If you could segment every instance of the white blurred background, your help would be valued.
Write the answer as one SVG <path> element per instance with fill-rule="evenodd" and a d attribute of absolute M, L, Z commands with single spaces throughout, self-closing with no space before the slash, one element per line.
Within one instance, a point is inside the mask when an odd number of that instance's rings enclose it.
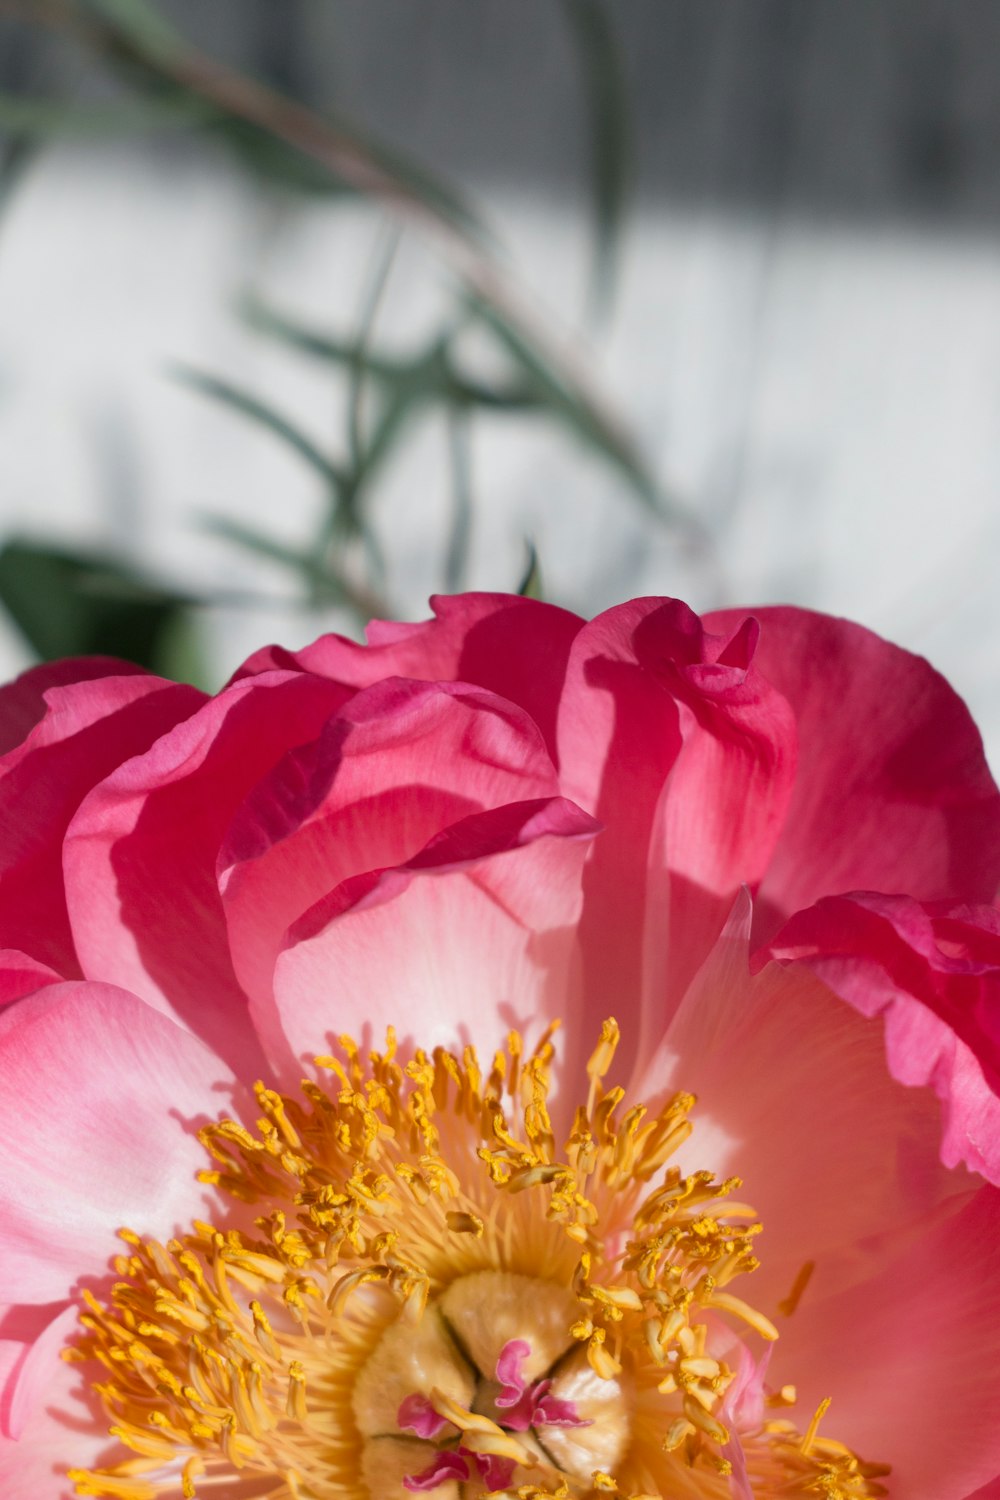
<path fill-rule="evenodd" d="M 470 433 L 472 516 L 467 586 L 516 588 L 530 537 L 539 552 L 545 595 L 588 614 L 633 593 L 679 593 L 696 607 L 785 600 L 851 616 L 930 658 L 968 699 L 1000 767 L 1000 254 L 1000 7 L 992 0 L 617 0 L 612 10 L 627 85 L 634 166 L 609 312 L 596 323 L 586 313 L 592 254 L 584 87 L 559 0 L 162 0 L 158 8 L 202 48 L 321 108 L 332 105 L 456 185 L 479 208 L 544 325 L 572 339 L 582 365 L 622 415 L 665 494 L 698 520 L 701 533 L 654 521 L 615 471 L 549 421 L 477 414 Z M 320 478 L 276 435 L 176 379 L 178 363 L 230 380 L 286 414 L 336 457 L 346 425 L 343 374 L 260 335 L 238 311 L 248 293 L 315 330 L 352 337 L 390 218 L 382 206 L 266 186 L 205 134 L 174 131 L 44 141 L 9 188 L 0 225 L 0 520 L 1 532 L 109 549 L 186 591 L 229 598 L 198 611 L 210 677 L 218 681 L 265 638 L 296 646 L 323 627 L 356 628 L 342 612 L 301 607 L 285 568 L 208 532 L 208 513 L 250 525 L 293 547 L 306 547 L 324 501 Z M 387 556 L 384 589 L 396 611 L 416 619 L 441 577 L 454 501 L 446 422 L 432 412 L 408 430 L 371 497 L 371 524 Z M 447 260 L 411 228 L 400 239 L 370 337 L 381 350 L 413 350 L 438 327 L 454 287 Z M 101 100 L 101 70 L 52 34 L 0 21 L 0 79 L 9 94 Z M 15 625 L 0 622 L 0 667 L 7 676 L 33 659 Z"/>

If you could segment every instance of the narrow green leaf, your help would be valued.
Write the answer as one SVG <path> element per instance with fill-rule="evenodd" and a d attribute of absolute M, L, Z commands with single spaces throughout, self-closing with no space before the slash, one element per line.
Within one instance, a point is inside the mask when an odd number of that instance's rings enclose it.
<path fill-rule="evenodd" d="M 492 242 L 492 237 L 480 216 L 457 191 L 415 159 L 360 129 L 355 122 L 332 113 L 328 118 L 341 134 L 350 140 L 351 144 L 390 179 L 404 189 L 422 204 L 470 238 L 483 244 Z"/>
<path fill-rule="evenodd" d="M 458 412 L 451 412 L 448 423 L 449 449 L 452 475 L 453 513 L 445 560 L 444 578 L 446 591 L 450 593 L 459 592 L 465 580 L 471 541 L 473 509 L 473 498 L 471 472 L 470 423 L 468 416 Z"/>
<path fill-rule="evenodd" d="M 612 464 L 627 481 L 633 493 L 647 506 L 659 514 L 664 513 L 664 501 L 649 471 L 635 448 L 619 430 L 610 427 L 597 410 L 585 402 L 578 389 L 572 388 L 528 341 L 523 334 L 489 304 L 477 299 L 470 302 L 470 311 L 491 329 L 518 367 L 526 388 L 535 399 L 539 408 L 546 408 L 582 440 Z"/>
<path fill-rule="evenodd" d="M 225 379 L 182 365 L 174 365 L 173 374 L 181 382 L 223 404 L 277 436 L 315 469 L 334 492 L 338 492 L 345 479 L 344 473 L 292 421 L 260 399 Z"/>
<path fill-rule="evenodd" d="M 408 155 L 361 130 L 354 122 L 329 113 L 316 123 L 328 129 L 327 151 L 313 151 L 287 138 L 278 124 L 272 127 L 270 116 L 280 117 L 285 100 L 275 92 L 229 71 L 198 53 L 182 33 L 170 25 L 151 0 L 79 0 L 104 26 L 103 48 L 109 61 L 118 65 L 133 82 L 152 84 L 184 92 L 214 106 L 215 115 L 222 118 L 216 129 L 252 169 L 291 188 L 308 191 L 347 191 L 382 200 L 407 195 L 471 240 L 485 242 L 488 236 L 480 219 L 457 191 Z M 350 173 L 336 170 L 338 153 L 344 162 L 365 167 L 365 175 L 384 178 L 384 186 L 361 191 Z M 240 84 L 235 93 L 243 103 L 233 102 L 229 84 Z M 248 93 L 255 96 L 255 108 L 244 108 Z"/>
<path fill-rule="evenodd" d="M 243 319 L 252 328 L 308 355 L 338 365 L 353 366 L 359 357 L 359 352 L 355 341 L 317 333 L 278 312 L 255 298 L 246 298 L 240 308 Z M 374 355 L 370 350 L 363 353 L 363 365 L 368 379 L 392 381 L 402 376 L 411 361 Z"/>
<path fill-rule="evenodd" d="M 191 128 L 217 117 L 217 111 L 195 96 L 165 98 L 125 99 L 117 103 L 93 103 L 68 100 L 29 98 L 0 91 L 0 129 L 40 137 L 81 137 L 139 133 L 145 131 L 176 128 Z"/>
<path fill-rule="evenodd" d="M 165 64 L 173 64 L 185 52 L 186 46 L 183 36 L 169 24 L 151 0 L 80 0 L 81 8 L 108 25 L 153 60 Z"/>
<path fill-rule="evenodd" d="M 590 168 L 594 237 L 594 257 L 591 277 L 590 302 L 596 316 L 606 313 L 612 296 L 631 168 L 631 137 L 628 90 L 617 32 L 605 0 L 563 0 L 563 8 L 579 54 L 590 140 Z"/>
<path fill-rule="evenodd" d="M 537 410 L 541 403 L 538 396 L 522 382 L 499 386 L 489 385 L 460 373 L 451 354 L 451 329 L 436 335 L 428 346 L 413 356 L 390 356 L 367 349 L 360 350 L 356 341 L 318 333 L 291 319 L 255 299 L 246 299 L 240 310 L 249 326 L 311 357 L 342 367 L 353 367 L 360 363 L 367 379 L 387 387 L 422 386 L 423 400 L 515 413 Z"/>
<path fill-rule="evenodd" d="M 211 134 L 231 150 L 245 168 L 265 183 L 306 195 L 326 198 L 333 195 L 356 196 L 355 188 L 342 178 L 337 176 L 326 166 L 253 123 L 233 116 L 218 115 L 210 127 Z"/>
<path fill-rule="evenodd" d="M 292 571 L 307 585 L 312 603 L 340 603 L 352 608 L 362 621 L 366 621 L 376 615 L 386 615 L 391 613 L 383 600 L 374 592 L 346 577 L 329 559 L 322 559 L 316 551 L 299 549 L 280 542 L 255 528 L 226 517 L 211 515 L 202 518 L 205 529 L 253 553 L 285 566 Z"/>

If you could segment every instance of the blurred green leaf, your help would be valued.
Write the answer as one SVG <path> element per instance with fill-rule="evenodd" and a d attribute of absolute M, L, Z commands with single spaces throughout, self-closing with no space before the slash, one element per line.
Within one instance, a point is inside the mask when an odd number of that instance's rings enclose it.
<path fill-rule="evenodd" d="M 0 548 L 0 599 L 28 642 L 42 659 L 85 654 L 106 654 L 125 658 L 160 673 L 168 670 L 169 634 L 193 600 L 153 585 L 125 565 L 82 552 L 16 539 Z"/>
<path fill-rule="evenodd" d="M 29 98 L 0 91 L 0 129 L 36 136 L 86 136 L 131 133 L 169 128 L 191 128 L 217 118 L 217 111 L 198 97 L 180 95 L 168 98 L 126 99 L 118 103 L 93 103 L 68 100 Z"/>
<path fill-rule="evenodd" d="M 636 496 L 656 514 L 664 514 L 664 499 L 636 449 L 622 432 L 611 426 L 597 409 L 586 401 L 579 389 L 569 385 L 528 340 L 523 333 L 493 307 L 478 298 L 469 302 L 470 312 L 491 329 L 518 367 L 525 389 L 539 408 L 544 408 L 557 417 L 580 439 L 614 466 L 625 479 Z"/>
<path fill-rule="evenodd" d="M 382 600 L 372 591 L 346 577 L 329 558 L 324 559 L 315 551 L 296 548 L 280 542 L 255 528 L 226 517 L 209 515 L 202 521 L 208 531 L 253 553 L 285 566 L 308 583 L 311 603 L 319 605 L 333 603 L 347 605 L 365 622 L 376 614 L 388 613 Z"/>
<path fill-rule="evenodd" d="M 528 555 L 527 565 L 519 585 L 516 591 L 519 596 L 537 599 L 543 599 L 543 589 L 540 562 L 537 550 L 533 542 L 527 538 L 526 543 Z"/>
<path fill-rule="evenodd" d="M 334 494 L 338 494 L 345 481 L 345 475 L 296 424 L 262 400 L 226 380 L 184 365 L 174 365 L 172 371 L 176 378 L 186 385 L 219 402 L 271 432 L 289 446 L 311 465 L 324 480 Z"/>
<path fill-rule="evenodd" d="M 308 195 L 321 196 L 339 195 L 354 196 L 354 188 L 314 159 L 252 123 L 232 116 L 218 115 L 210 127 L 211 134 L 229 148 L 245 168 L 266 183 Z"/>
<path fill-rule="evenodd" d="M 353 122 L 332 114 L 312 117 L 307 108 L 197 52 L 182 33 L 171 26 L 150 0 L 78 0 L 82 7 L 101 22 L 100 45 L 105 55 L 134 85 L 203 104 L 216 134 L 226 141 L 252 170 L 287 187 L 312 192 L 346 191 L 387 201 L 396 196 L 412 198 L 470 239 L 486 240 L 485 226 L 458 192 L 405 153 L 372 137 Z M 358 174 L 371 181 L 370 187 L 358 188 Z M 296 116 L 294 130 L 287 124 L 291 115 Z"/>
<path fill-rule="evenodd" d="M 471 541 L 473 511 L 470 418 L 459 410 L 449 414 L 448 426 L 449 448 L 452 475 L 453 513 L 445 560 L 444 580 L 446 592 L 453 593 L 459 592 L 464 583 Z"/>
<path fill-rule="evenodd" d="M 36 151 L 36 144 L 27 135 L 19 134 L 8 138 L 0 148 L 0 216 L 6 211 Z"/>
<path fill-rule="evenodd" d="M 81 10 L 110 26 L 123 38 L 139 49 L 151 59 L 163 64 L 173 63 L 183 54 L 186 45 L 182 36 L 163 16 L 151 0 L 78 0 Z"/>
<path fill-rule="evenodd" d="M 366 378 L 391 389 L 419 393 L 422 400 L 515 413 L 536 410 L 545 403 L 523 383 L 511 382 L 501 387 L 475 380 L 460 372 L 452 351 L 453 329 L 434 337 L 430 344 L 412 356 L 390 356 L 360 347 L 357 341 L 316 333 L 254 299 L 247 299 L 241 310 L 248 325 L 314 358 L 343 367 L 363 369 Z"/>
<path fill-rule="evenodd" d="M 563 8 L 579 53 L 590 136 L 590 167 L 595 249 L 590 294 L 591 305 L 598 316 L 607 311 L 612 295 L 631 167 L 631 140 L 628 91 L 622 55 L 614 22 L 604 0 L 563 0 Z"/>

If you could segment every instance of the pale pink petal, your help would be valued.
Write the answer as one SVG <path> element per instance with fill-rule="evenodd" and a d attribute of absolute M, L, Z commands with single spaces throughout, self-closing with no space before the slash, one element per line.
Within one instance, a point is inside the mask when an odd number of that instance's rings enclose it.
<path fill-rule="evenodd" d="M 639 600 L 608 611 L 585 626 L 573 643 L 559 726 L 560 773 L 564 792 L 607 826 L 586 876 L 586 907 L 581 931 L 587 988 L 580 1024 L 592 1033 L 619 996 L 642 997 L 642 1033 L 631 1015 L 623 1042 L 622 1063 L 631 1047 L 639 1055 L 661 1034 L 665 1018 L 710 948 L 740 885 L 758 880 L 766 868 L 785 813 L 795 767 L 795 729 L 788 706 L 752 664 L 757 630 L 752 620 L 719 635 L 707 634 L 696 616 L 677 600 Z"/>
<path fill-rule="evenodd" d="M 906 898 L 858 894 L 825 900 L 791 918 L 769 949 L 781 961 L 797 960 L 863 1015 L 883 1017 L 889 1070 L 901 1083 L 933 1089 L 943 1108 L 942 1160 L 950 1167 L 963 1162 L 996 1184 L 1000 1181 L 1000 935 L 997 913 L 989 909 L 922 907 Z"/>
<path fill-rule="evenodd" d="M 66 978 L 80 974 L 68 921 L 61 869 L 63 835 L 86 792 L 123 760 L 146 749 L 162 733 L 194 711 L 204 696 L 192 688 L 173 684 L 114 662 L 60 663 L 64 671 L 39 667 L 4 691 L 15 723 L 21 729 L 34 717 L 33 727 L 0 761 L 0 945 L 20 948 L 55 968 Z M 111 668 L 119 675 L 74 680 L 69 673 L 95 667 Z"/>
<path fill-rule="evenodd" d="M 103 1272 L 117 1249 L 116 1230 L 124 1226 L 166 1238 L 204 1209 L 208 1196 L 194 1176 L 204 1164 L 204 1151 L 193 1134 L 197 1125 L 232 1107 L 232 1075 L 202 1043 L 135 997 L 108 985 L 74 982 L 50 986 L 0 1011 L 0 1134 L 4 1142 L 4 1167 L 0 1179 L 0 1254 L 4 1267 L 4 1296 L 23 1302 L 46 1302 L 66 1296 L 81 1278 Z"/>
<path fill-rule="evenodd" d="M 49 966 L 16 949 L 0 949 L 0 1005 L 7 1004 L 48 984 L 58 981 L 63 977 Z"/>
<path fill-rule="evenodd" d="M 21 1408 L 17 1416 L 21 1437 L 0 1436 L 0 1492 L 6 1500 L 71 1500 L 77 1493 L 65 1474 L 69 1467 L 89 1467 L 99 1462 L 115 1448 L 107 1436 L 107 1420 L 102 1414 L 97 1400 L 81 1378 L 80 1365 L 64 1362 L 59 1353 L 77 1326 L 76 1309 L 66 1308 L 49 1326 L 30 1353 L 18 1394 Z"/>
<path fill-rule="evenodd" d="M 799 730 L 800 754 L 794 796 L 781 838 L 759 892 L 757 919 L 762 939 L 773 931 L 779 919 L 827 894 L 860 888 L 904 892 L 919 900 L 992 901 L 1000 883 L 1000 796 L 985 762 L 981 738 L 964 704 L 931 665 L 855 624 L 800 609 L 770 608 L 754 611 L 762 624 L 756 664 L 792 704 Z M 733 628 L 740 615 L 733 611 L 707 617 L 710 628 Z"/>
<path fill-rule="evenodd" d="M 218 863 L 236 975 L 255 1005 L 268 1004 L 275 960 L 287 927 L 338 883 L 356 874 L 407 862 L 439 831 L 475 810 L 551 794 L 557 790 L 556 775 L 536 727 L 522 710 L 486 691 L 459 684 L 431 684 L 393 679 L 357 694 L 327 726 L 319 740 L 287 755 L 247 798 L 231 829 Z"/>
<path fill-rule="evenodd" d="M 762 1265 L 739 1293 L 781 1323 L 777 1309 L 806 1263 L 815 1264 L 803 1303 L 867 1276 L 955 1198 L 970 1194 L 979 1180 L 963 1170 L 948 1171 L 938 1159 L 939 1107 L 930 1090 L 907 1088 L 887 1076 L 883 1027 L 847 1006 L 802 966 L 769 964 L 752 978 L 748 962 L 749 901 L 744 901 L 689 991 L 659 1052 L 651 1056 L 638 1086 L 641 1095 L 683 1088 L 698 1096 L 691 1118 L 695 1129 L 681 1156 L 685 1171 L 705 1169 L 744 1180 L 737 1196 L 755 1207 L 764 1225 L 758 1249 Z"/>
<path fill-rule="evenodd" d="M 0 1308 L 0 1436 L 19 1437 L 34 1403 L 34 1373 L 40 1368 L 39 1359 L 33 1352 L 38 1346 L 45 1347 L 44 1338 L 53 1327 L 61 1325 L 61 1317 L 67 1310 L 67 1302 L 62 1300 L 53 1303 L 37 1304 L 18 1304 Z M 22 1377 L 28 1374 L 29 1384 L 21 1390 Z"/>
<path fill-rule="evenodd" d="M 71 1334 L 79 1329 L 77 1308 L 73 1305 L 61 1309 L 39 1332 L 30 1344 L 1 1343 L 0 1350 L 20 1350 L 20 1358 L 13 1362 L 4 1385 L 1 1427 L 5 1437 L 21 1439 L 36 1409 L 48 1394 L 57 1361 Z"/>
<path fill-rule="evenodd" d="M 184 1022 L 245 1075 L 258 1074 L 265 1065 L 248 1022 L 245 999 L 233 974 L 215 871 L 218 850 L 229 822 L 245 795 L 289 747 L 312 739 L 344 696 L 333 684 L 299 674 L 273 674 L 252 679 L 219 695 L 142 755 L 121 765 L 85 799 L 70 828 L 65 849 L 66 890 L 74 937 L 85 975 L 123 985 Z"/>
<path fill-rule="evenodd" d="M 328 634 L 297 653 L 270 646 L 249 659 L 237 676 L 277 668 L 312 672 L 359 689 L 393 676 L 432 681 L 457 681 L 480 685 L 520 706 L 533 718 L 551 749 L 555 744 L 556 715 L 571 644 L 583 623 L 580 618 L 551 604 L 504 594 L 470 593 L 457 596 L 436 596 L 431 599 L 434 620 L 413 624 L 373 620 L 367 628 L 367 646 Z"/>
<path fill-rule="evenodd" d="M 874 1277 L 828 1300 L 806 1301 L 786 1326 L 774 1356 L 774 1370 L 797 1384 L 804 1420 L 822 1399 L 833 1398 L 823 1429 L 849 1443 L 869 1461 L 892 1463 L 890 1494 L 908 1500 L 962 1500 L 985 1484 L 987 1496 L 1000 1473 L 1000 1433 L 996 1373 L 1000 1360 L 1000 1191 L 985 1185 L 951 1216 L 932 1224 Z"/>
<path fill-rule="evenodd" d="M 439 835 L 425 851 L 403 866 L 359 876 L 337 888 L 291 929 L 275 970 L 276 1020 L 296 1060 L 293 1072 L 319 1052 L 329 1051 L 345 1030 L 362 1043 L 380 1046 L 390 1024 L 400 1037 L 428 1049 L 471 1042 L 488 1059 L 513 1025 L 534 1039 L 552 1016 L 565 1015 L 574 1002 L 576 925 L 580 903 L 580 871 L 597 825 L 571 803 L 557 799 L 500 808 L 475 815 Z M 266 1014 L 257 1021 L 263 1035 L 270 1031 Z M 268 1047 L 277 1056 L 278 1035 Z"/>

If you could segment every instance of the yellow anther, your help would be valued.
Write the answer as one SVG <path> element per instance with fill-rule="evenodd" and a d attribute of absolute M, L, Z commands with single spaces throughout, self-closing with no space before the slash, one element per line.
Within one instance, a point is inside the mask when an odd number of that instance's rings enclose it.
<path fill-rule="evenodd" d="M 289 1365 L 286 1405 L 286 1415 L 299 1421 L 304 1421 L 308 1415 L 305 1391 L 305 1371 L 300 1362 L 294 1361 Z"/>
<path fill-rule="evenodd" d="M 773 1323 L 761 1313 L 740 1298 L 725 1292 L 713 1291 L 706 1305 L 720 1311 L 727 1312 L 741 1319 L 768 1341 L 778 1340 L 779 1334 Z"/>
<path fill-rule="evenodd" d="M 815 1261 L 810 1260 L 803 1265 L 797 1274 L 788 1295 L 777 1304 L 779 1312 L 785 1317 L 789 1317 L 794 1314 L 811 1279 L 815 1268 Z"/>
<path fill-rule="evenodd" d="M 608 1018 L 602 1024 L 601 1037 L 587 1064 L 586 1071 L 591 1080 L 602 1080 L 610 1070 L 620 1039 L 620 1030 L 615 1018 Z"/>
<path fill-rule="evenodd" d="M 484 1221 L 476 1215 L 466 1212 L 448 1211 L 445 1216 L 447 1228 L 454 1233 L 471 1234 L 480 1239 L 484 1232 Z"/>

